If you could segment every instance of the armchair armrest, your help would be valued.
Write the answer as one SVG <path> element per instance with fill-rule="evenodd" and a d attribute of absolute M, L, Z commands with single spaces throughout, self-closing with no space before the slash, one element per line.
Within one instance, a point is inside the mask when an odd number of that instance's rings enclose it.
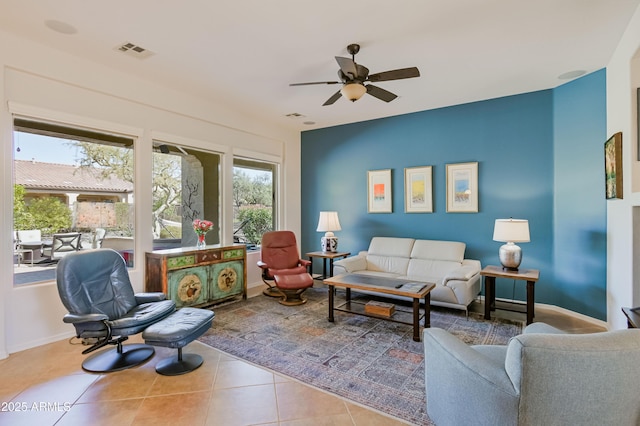
<path fill-rule="evenodd" d="M 299 259 L 299 265 L 307 267 L 311 265 L 312 262 L 308 260 L 303 259 Z"/>
<path fill-rule="evenodd" d="M 87 314 L 83 315 L 73 314 L 67 313 L 63 318 L 63 322 L 72 324 L 90 322 L 98 322 L 110 319 L 104 314 Z"/>
<path fill-rule="evenodd" d="M 146 293 L 139 293 L 135 294 L 135 298 L 137 303 L 139 304 L 155 302 L 161 301 L 166 299 L 166 295 L 161 292 L 148 292 Z"/>
<path fill-rule="evenodd" d="M 517 419 L 519 396 L 504 368 L 493 360 L 464 343 L 443 329 L 432 328 L 424 330 L 423 336 L 425 351 L 425 375 L 427 398 L 427 408 L 430 418 L 437 424 L 513 424 L 513 419 Z M 488 418 L 479 417 L 477 413 L 485 413 L 490 406 L 492 416 Z M 459 404 L 460 395 L 472 395 L 463 404 Z"/>

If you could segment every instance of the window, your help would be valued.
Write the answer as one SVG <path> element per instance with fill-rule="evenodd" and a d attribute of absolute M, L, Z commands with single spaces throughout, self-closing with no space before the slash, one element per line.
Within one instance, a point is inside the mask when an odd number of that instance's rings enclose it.
<path fill-rule="evenodd" d="M 249 249 L 259 246 L 264 233 L 276 229 L 276 192 L 275 188 L 276 164 L 241 158 L 234 158 L 233 184 L 234 218 L 234 242 L 241 243 L 246 243 Z"/>
<path fill-rule="evenodd" d="M 192 224 L 194 219 L 204 219 L 214 223 L 212 230 L 206 234 L 206 244 L 220 244 L 220 201 L 220 187 L 219 180 L 221 158 L 220 154 L 192 149 L 155 140 L 153 159 L 153 225 L 154 249 L 196 246 L 196 235 L 193 231 Z"/>
<path fill-rule="evenodd" d="M 134 216 L 133 153 L 133 139 L 125 136 L 49 123 L 16 118 L 14 122 L 14 218 L 14 284 L 23 284 L 51 280 L 55 278 L 56 261 L 68 252 L 57 252 L 57 247 L 52 242 L 55 234 L 68 233 L 80 233 L 80 249 L 111 245 L 123 255 L 129 266 L 133 266 Z M 30 239 L 39 236 L 38 240 L 25 241 L 27 234 Z"/>

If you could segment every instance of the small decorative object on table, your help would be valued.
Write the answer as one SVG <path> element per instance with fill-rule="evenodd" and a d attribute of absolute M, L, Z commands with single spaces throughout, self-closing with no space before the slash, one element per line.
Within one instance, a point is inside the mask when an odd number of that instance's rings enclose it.
<path fill-rule="evenodd" d="M 193 227 L 195 232 L 197 236 L 197 243 L 196 245 L 197 249 L 204 249 L 206 246 L 205 237 L 207 232 L 209 232 L 213 226 L 213 223 L 210 221 L 198 219 L 193 220 Z"/>
<path fill-rule="evenodd" d="M 365 312 L 371 314 L 379 315 L 387 317 L 391 317 L 395 310 L 395 305 L 390 303 L 375 301 L 370 301 L 365 304 Z"/>

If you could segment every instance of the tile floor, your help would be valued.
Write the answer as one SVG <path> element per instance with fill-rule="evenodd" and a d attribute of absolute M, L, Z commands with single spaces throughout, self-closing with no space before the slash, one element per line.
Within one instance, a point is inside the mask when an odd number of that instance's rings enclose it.
<path fill-rule="evenodd" d="M 154 372 L 155 362 L 167 356 L 175 356 L 176 351 L 165 348 L 156 348 L 156 357 L 138 368 L 102 375 L 85 373 L 81 368 L 83 347 L 64 340 L 13 354 L 0 362 L 0 425 L 57 425 L 61 426 L 76 425 L 156 425 L 206 425 L 296 425 L 401 425 L 405 423 L 237 359 L 198 342 L 193 342 L 184 349 L 186 353 L 198 353 L 204 357 L 204 365 L 190 374 L 170 377 L 161 376 Z M 591 323 L 549 310 L 537 308 L 536 319 L 573 332 L 603 331 Z M 497 311 L 495 315 L 523 317 L 522 314 Z M 483 306 L 478 303 L 472 310 L 480 310 Z M 129 342 L 141 341 L 136 335 Z M 30 411 L 17 411 L 26 406 Z"/>

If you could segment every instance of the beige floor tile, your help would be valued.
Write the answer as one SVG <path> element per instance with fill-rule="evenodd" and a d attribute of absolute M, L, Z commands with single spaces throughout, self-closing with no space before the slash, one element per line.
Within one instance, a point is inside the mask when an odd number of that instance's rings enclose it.
<path fill-rule="evenodd" d="M 75 404 L 61 419 L 55 426 L 84 426 L 88 425 L 95 426 L 131 425 L 142 403 L 143 398 L 115 401 L 106 401 L 82 404 Z"/>
<path fill-rule="evenodd" d="M 347 402 L 346 405 L 356 426 L 402 426 L 408 424 L 405 422 L 363 407 Z"/>
<path fill-rule="evenodd" d="M 153 368 L 146 368 L 140 367 L 99 375 L 98 378 L 79 400 L 81 403 L 132 398 L 139 398 L 147 396 L 158 375 Z"/>
<path fill-rule="evenodd" d="M 290 381 L 290 382 L 276 384 L 276 392 L 278 403 L 278 409 L 280 421 L 286 421 L 300 419 L 319 418 L 336 415 L 349 414 L 346 406 L 342 399 L 324 392 L 320 391 L 297 382 Z"/>
<path fill-rule="evenodd" d="M 273 373 L 257 367 L 245 362 L 237 360 L 230 361 L 220 361 L 214 385 L 214 389 L 221 389 L 234 387 L 270 384 L 274 384 L 274 377 Z"/>
<path fill-rule="evenodd" d="M 340 414 L 336 415 L 329 415 L 321 417 L 317 417 L 287 421 L 280 422 L 279 426 L 352 426 L 355 424 L 349 414 Z"/>
<path fill-rule="evenodd" d="M 145 398 L 131 426 L 197 426 L 204 425 L 206 420 L 211 392 L 207 391 Z"/>
<path fill-rule="evenodd" d="M 265 385 L 261 385 L 231 388 L 225 389 L 218 389 L 213 392 L 209 406 L 207 421 L 207 425 L 215 426 L 219 425 L 234 426 L 260 424 L 278 421 L 277 403 L 275 391 L 275 387 L 272 383 Z"/>

